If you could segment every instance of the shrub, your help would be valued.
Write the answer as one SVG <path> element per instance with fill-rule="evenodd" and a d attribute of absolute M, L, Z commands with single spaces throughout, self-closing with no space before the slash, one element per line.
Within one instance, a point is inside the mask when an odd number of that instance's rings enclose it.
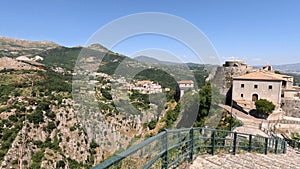
<path fill-rule="evenodd" d="M 267 114 L 271 114 L 274 109 L 275 109 L 275 105 L 271 102 L 265 99 L 261 99 L 257 101 L 256 100 L 255 105 L 257 110 L 261 113 Z"/>
<path fill-rule="evenodd" d="M 29 115 L 28 114 L 28 119 L 31 123 L 38 124 L 44 122 L 43 115 L 42 111 L 37 111 L 39 110 L 36 111 L 33 113 Z"/>
<path fill-rule="evenodd" d="M 58 161 L 56 164 L 56 168 L 65 168 L 65 162 L 62 160 Z"/>
<path fill-rule="evenodd" d="M 153 120 L 149 122 L 148 125 L 149 129 L 151 130 L 155 128 L 157 123 L 157 121 L 155 120 Z"/>

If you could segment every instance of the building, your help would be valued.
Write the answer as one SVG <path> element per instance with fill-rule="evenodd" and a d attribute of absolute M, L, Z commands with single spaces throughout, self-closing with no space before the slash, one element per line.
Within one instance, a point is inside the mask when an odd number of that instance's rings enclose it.
<path fill-rule="evenodd" d="M 177 82 L 179 86 L 180 90 L 180 96 L 181 98 L 184 94 L 184 92 L 190 89 L 190 90 L 194 90 L 194 82 L 191 80 L 182 80 Z"/>
<path fill-rule="evenodd" d="M 249 65 L 248 66 L 245 62 L 238 60 L 234 60 L 230 61 L 225 61 L 225 64 L 223 64 L 224 71 L 231 74 L 236 75 L 242 75 L 253 71 L 253 67 Z"/>
<path fill-rule="evenodd" d="M 240 102 L 249 103 L 253 103 L 257 100 L 262 99 L 266 99 L 270 101 L 277 106 L 280 106 L 281 98 L 284 97 L 285 93 L 290 91 L 293 87 L 293 78 L 292 76 L 277 74 L 271 71 L 259 70 L 241 76 L 233 77 L 232 95 L 232 99 L 238 103 Z"/>
<path fill-rule="evenodd" d="M 143 94 L 147 94 L 160 93 L 162 92 L 162 87 L 157 82 L 156 84 L 151 81 L 147 80 L 142 80 L 144 81 L 138 81 L 135 83 L 135 87 L 133 87 L 133 90 L 137 90 Z"/>

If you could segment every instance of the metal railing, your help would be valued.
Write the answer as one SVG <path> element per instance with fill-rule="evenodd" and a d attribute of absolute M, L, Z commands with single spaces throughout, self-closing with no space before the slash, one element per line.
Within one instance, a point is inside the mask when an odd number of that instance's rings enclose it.
<path fill-rule="evenodd" d="M 288 145 L 294 149 L 298 150 L 299 152 L 300 150 L 300 141 L 299 141 L 292 139 L 286 139 Z"/>
<path fill-rule="evenodd" d="M 101 163 L 92 169 L 117 168 L 141 168 L 145 169 L 150 168 L 174 168 L 181 166 L 187 165 L 195 159 L 197 155 L 204 154 L 230 153 L 234 154 L 246 151 L 249 152 L 254 152 L 266 154 L 269 153 L 286 153 L 286 143 L 283 139 L 277 138 L 269 138 L 253 135 L 222 130 L 218 130 L 206 128 L 190 128 L 184 129 L 166 130 L 152 137 Z"/>

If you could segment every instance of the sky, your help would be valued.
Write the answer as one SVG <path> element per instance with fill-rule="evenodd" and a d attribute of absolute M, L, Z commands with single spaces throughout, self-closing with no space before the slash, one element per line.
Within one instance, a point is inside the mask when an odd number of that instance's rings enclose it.
<path fill-rule="evenodd" d="M 0 36 L 4 36 L 29 40 L 48 40 L 68 47 L 83 45 L 93 36 L 95 32 L 118 18 L 137 13 L 146 12 L 159 12 L 166 13 L 177 16 L 184 19 L 194 25 L 205 34 L 215 49 L 221 61 L 234 59 L 239 60 L 243 60 L 247 63 L 253 65 L 274 64 L 300 63 L 300 18 L 300 1 L 296 0 L 250 0 L 246 1 L 240 0 L 189 0 L 185 1 L 181 0 L 118 0 L 92 0 L 88 1 L 78 0 L 53 0 L 49 1 L 31 0 L 27 1 L 17 0 L 0 1 L 0 13 L 1 17 L 0 30 Z M 155 49 L 162 49 L 180 57 L 187 62 L 193 62 L 192 52 L 187 50 L 185 46 L 173 39 L 156 35 L 146 35 L 143 37 L 139 36 L 131 37 L 114 47 L 113 51 L 131 56 L 142 50 Z"/>

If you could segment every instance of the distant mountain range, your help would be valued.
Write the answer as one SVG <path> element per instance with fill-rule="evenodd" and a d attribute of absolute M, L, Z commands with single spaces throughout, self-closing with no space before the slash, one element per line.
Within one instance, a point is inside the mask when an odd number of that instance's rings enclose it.
<path fill-rule="evenodd" d="M 300 73 L 300 63 L 294 63 L 296 64 L 291 64 L 275 65 L 274 64 L 273 69 L 283 72 L 290 73 Z"/>
<path fill-rule="evenodd" d="M 134 58 L 133 59 L 139 62 L 147 63 L 158 64 L 172 65 L 176 65 L 181 64 L 183 63 L 179 63 L 167 61 L 162 61 L 149 56 L 138 56 Z"/>
<path fill-rule="evenodd" d="M 300 72 L 300 63 L 296 63 L 292 64 L 288 64 L 276 65 L 271 65 L 273 69 L 274 70 L 275 70 L 285 73 L 295 73 L 299 74 Z M 259 69 L 263 67 L 262 65 L 258 65 L 256 66 L 252 66 L 256 69 Z"/>
<path fill-rule="evenodd" d="M 138 57 L 134 57 L 133 59 L 139 62 L 144 63 L 157 64 L 175 66 L 179 66 L 186 65 L 190 67 L 196 67 L 202 65 L 202 66 L 205 65 L 207 69 L 208 68 L 209 68 L 217 66 L 217 65 L 202 64 L 198 63 L 182 63 L 167 61 L 162 61 L 153 57 L 149 56 L 136 56 Z"/>
<path fill-rule="evenodd" d="M 25 56 L 31 58 L 37 56 L 41 56 L 46 59 L 41 63 L 49 63 L 57 65 L 67 64 L 63 62 L 69 62 L 71 60 L 66 61 L 66 58 L 71 59 L 72 62 L 75 62 L 80 51 L 83 47 L 80 46 L 68 48 L 60 45 L 53 42 L 47 41 L 34 41 L 22 40 L 0 36 L 0 57 L 4 57 L 6 56 L 14 58 L 21 56 Z M 137 56 L 139 57 L 132 58 L 138 62 L 154 64 L 171 65 L 181 65 L 185 64 L 189 66 L 189 67 L 193 67 L 201 65 L 196 63 L 180 63 L 168 61 L 162 61 L 157 59 L 150 56 Z M 274 70 L 277 70 L 281 72 L 288 73 L 300 73 L 300 63 L 293 64 L 272 65 Z M 103 46 L 99 44 L 93 44 L 87 48 L 95 51 L 102 52 L 107 52 L 118 57 L 119 55 L 111 51 Z M 263 66 L 254 66 L 254 68 L 260 68 Z M 56 62 L 54 62 L 53 58 L 57 58 Z M 70 56 L 71 57 L 65 57 Z"/>

